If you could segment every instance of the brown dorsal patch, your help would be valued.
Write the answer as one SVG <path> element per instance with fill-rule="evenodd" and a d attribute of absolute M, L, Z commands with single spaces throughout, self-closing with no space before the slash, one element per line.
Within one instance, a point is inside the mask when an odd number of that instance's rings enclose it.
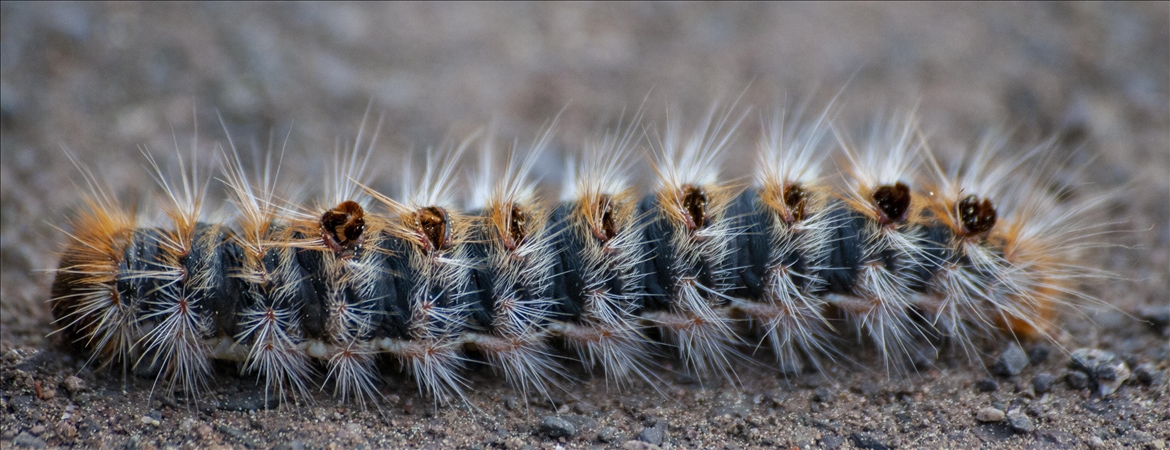
<path fill-rule="evenodd" d="M 420 238 L 421 243 L 426 251 L 443 251 L 451 246 L 451 230 L 449 213 L 444 209 L 436 206 L 430 206 L 416 210 L 414 227 Z"/>
<path fill-rule="evenodd" d="M 805 216 L 805 211 L 808 199 L 808 192 L 799 184 L 793 184 L 786 187 L 784 191 L 784 201 L 789 213 L 788 219 L 790 223 L 804 220 Z"/>
<path fill-rule="evenodd" d="M 345 255 L 351 255 L 364 239 L 363 235 L 366 227 L 363 208 L 355 201 L 344 201 L 323 214 L 320 220 L 322 235 L 325 245 L 334 252 Z"/>
<path fill-rule="evenodd" d="M 702 187 L 693 185 L 684 185 L 681 190 L 682 194 L 681 203 L 684 222 L 689 229 L 693 231 L 704 228 L 708 223 L 710 218 L 708 209 L 710 203 L 710 199 L 706 192 Z"/>
<path fill-rule="evenodd" d="M 528 234 L 532 219 L 531 215 L 525 210 L 518 205 L 512 204 L 509 209 L 509 215 L 506 219 L 507 230 L 504 236 L 504 245 L 508 250 L 513 251 L 522 244 Z"/>
<path fill-rule="evenodd" d="M 910 190 L 904 183 L 898 182 L 893 185 L 884 185 L 877 188 L 871 196 L 873 203 L 881 214 L 880 222 L 884 225 L 904 222 L 910 209 L 912 195 Z"/>
<path fill-rule="evenodd" d="M 974 195 L 969 195 L 956 204 L 956 208 L 965 233 L 971 235 L 985 233 L 993 228 L 997 219 L 997 213 L 991 201 L 985 198 L 981 199 Z"/>
<path fill-rule="evenodd" d="M 593 234 L 600 242 L 605 243 L 614 238 L 618 233 L 617 225 L 615 216 L 614 199 L 609 195 L 603 194 L 598 196 L 597 202 L 596 221 L 590 223 L 590 227 Z"/>

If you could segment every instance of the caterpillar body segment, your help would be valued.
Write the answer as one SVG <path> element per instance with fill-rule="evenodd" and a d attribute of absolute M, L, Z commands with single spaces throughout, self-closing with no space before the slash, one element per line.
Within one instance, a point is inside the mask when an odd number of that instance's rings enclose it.
<path fill-rule="evenodd" d="M 144 149 L 143 153 L 152 169 L 152 173 L 163 194 L 162 210 L 170 226 L 136 229 L 133 240 L 134 252 L 126 255 L 131 267 L 118 275 L 129 280 L 138 292 L 139 326 L 142 333 L 135 345 L 137 352 L 136 367 L 155 374 L 155 387 L 162 385 L 169 392 L 177 389 L 190 399 L 206 389 L 210 379 L 212 358 L 212 343 L 217 337 L 229 336 L 236 318 L 219 314 L 224 307 L 230 307 L 238 302 L 226 276 L 229 261 L 225 258 L 223 245 L 231 236 L 219 221 L 201 222 L 207 183 L 198 176 L 198 165 L 192 161 L 189 168 L 180 154 L 178 158 L 178 179 L 169 178 L 153 155 Z M 198 148 L 197 140 L 192 141 L 192 152 Z"/>
<path fill-rule="evenodd" d="M 837 206 L 822 174 L 821 164 L 828 153 L 824 138 L 827 131 L 826 115 L 822 115 L 819 120 L 807 126 L 776 120 L 760 139 L 757 156 L 758 166 L 753 185 L 738 196 L 730 214 L 739 221 L 741 232 L 736 237 L 735 265 L 738 277 L 731 293 L 733 308 L 749 322 L 755 344 L 770 347 L 782 371 L 787 374 L 800 374 L 806 365 L 821 369 L 820 358 L 836 354 L 833 344 L 834 328 L 829 321 L 824 293 L 830 288 L 827 276 L 834 268 L 830 263 L 830 251 L 839 242 L 834 233 L 840 226 Z"/>
<path fill-rule="evenodd" d="M 1004 259 L 1002 232 L 1003 228 L 1002 213 L 991 199 L 1005 198 L 1005 186 L 1021 160 L 1005 160 L 997 165 L 992 161 L 997 143 L 989 139 L 985 139 L 966 162 L 945 171 L 934 157 L 928 159 L 931 176 L 926 180 L 927 190 L 933 194 L 928 199 L 927 213 L 934 222 L 941 257 L 939 265 L 922 291 L 915 297 L 914 304 L 937 334 L 953 345 L 959 345 L 971 358 L 978 354 L 974 344 L 994 334 L 1004 323 L 1005 318 L 1027 313 L 1010 305 L 1018 295 L 1026 295 L 1025 291 L 1017 286 L 1010 262 Z"/>
<path fill-rule="evenodd" d="M 561 341 L 574 352 L 587 370 L 600 369 L 607 380 L 621 389 L 636 380 L 650 381 L 654 376 L 648 364 L 652 350 L 637 313 L 643 308 L 645 273 L 644 265 L 650 258 L 643 240 L 645 223 L 638 211 L 638 197 L 629 180 L 632 154 L 640 138 L 636 125 L 641 115 L 640 110 L 626 127 L 608 131 L 600 141 L 588 143 L 583 149 L 578 165 L 570 158 L 561 202 L 553 209 L 549 222 L 558 252 L 558 261 L 553 283 L 554 297 L 559 300 L 554 307 L 558 320 L 549 327 Z"/>
<path fill-rule="evenodd" d="M 370 158 L 376 138 L 370 140 L 369 149 L 361 150 L 363 132 L 360 132 L 351 150 L 336 153 L 322 206 L 309 210 L 285 212 L 290 220 L 284 244 L 294 250 L 296 261 L 305 271 L 314 294 L 302 307 L 301 323 L 314 357 L 326 361 L 326 379 L 334 383 L 334 392 L 345 398 L 354 398 L 364 406 L 366 400 L 376 400 L 374 381 L 379 378 L 375 368 L 378 352 L 373 343 L 375 333 L 387 319 L 386 314 L 397 306 L 396 283 L 387 261 L 392 257 L 387 241 L 388 219 L 367 213 L 373 200 L 362 192 L 362 186 L 370 182 Z"/>
<path fill-rule="evenodd" d="M 735 188 L 718 181 L 720 160 L 743 116 L 733 117 L 731 110 L 720 117 L 713 107 L 692 135 L 684 136 L 677 123 L 671 123 L 661 141 L 654 168 L 658 178 L 654 192 L 640 200 L 638 207 L 644 226 L 644 239 L 649 258 L 644 264 L 647 275 L 641 316 L 660 330 L 666 339 L 676 346 L 686 367 L 701 376 L 715 374 L 734 381 L 735 346 L 740 340 L 734 331 L 729 311 L 731 300 L 727 293 L 734 287 L 734 244 L 739 233 L 735 218 L 728 214 L 737 193 Z"/>
<path fill-rule="evenodd" d="M 124 374 L 129 372 L 136 353 L 135 345 L 140 333 L 137 317 L 140 279 L 136 280 L 122 275 L 133 270 L 129 266 L 136 263 L 134 254 L 139 249 L 133 244 L 137 222 L 134 213 L 125 209 L 101 190 L 91 187 L 92 192 L 85 200 L 86 206 L 70 223 L 69 241 L 63 254 L 51 290 L 50 306 L 55 318 L 56 333 L 71 347 L 90 354 L 88 360 L 102 367 L 120 365 Z M 87 181 L 95 182 L 89 172 L 81 170 Z"/>
<path fill-rule="evenodd" d="M 264 384 L 266 396 L 273 395 L 279 399 L 306 401 L 312 399 L 309 384 L 315 371 L 310 354 L 306 351 L 310 336 L 304 324 L 316 321 L 307 315 L 319 310 L 307 305 L 317 300 L 317 290 L 310 275 L 298 261 L 296 248 L 287 244 L 294 233 L 282 213 L 289 208 L 280 204 L 276 185 L 280 163 L 274 165 L 269 158 L 264 165 L 264 173 L 257 182 L 250 179 L 233 145 L 230 156 L 225 152 L 224 160 L 229 161 L 224 171 L 224 182 L 228 188 L 230 199 L 238 211 L 236 218 L 238 232 L 228 246 L 235 254 L 235 269 L 228 274 L 238 288 L 239 302 L 234 309 L 238 322 L 233 334 L 234 342 L 219 350 L 222 358 L 240 361 L 244 373 L 254 374 Z"/>
<path fill-rule="evenodd" d="M 325 212 L 316 227 L 304 229 L 295 221 L 290 229 L 296 261 L 305 272 L 313 293 L 309 301 L 301 305 L 301 323 L 310 349 L 329 349 L 324 353 L 314 350 L 314 357 L 327 359 L 327 379 L 334 382 L 335 390 L 344 397 L 362 400 L 373 398 L 373 382 L 377 377 L 374 368 L 376 352 L 372 347 L 371 340 L 384 321 L 388 308 L 386 304 L 395 300 L 396 279 L 390 275 L 384 222 L 376 217 L 369 217 L 356 202 L 347 201 Z"/>
<path fill-rule="evenodd" d="M 915 174 L 924 144 L 911 117 L 874 124 L 863 151 L 838 136 L 845 158 L 845 180 L 841 196 L 846 213 L 841 229 L 856 231 L 856 242 L 849 240 L 836 246 L 846 267 L 855 267 L 849 292 L 843 295 L 829 295 L 829 300 L 859 334 L 865 335 L 874 345 L 889 369 L 899 369 L 924 347 L 921 341 L 927 337 L 928 330 L 923 327 L 912 304 L 912 296 L 923 287 L 940 262 L 939 246 L 933 240 L 932 220 L 925 211 L 925 199 L 913 191 Z"/>
<path fill-rule="evenodd" d="M 152 269 L 141 275 L 150 279 L 154 285 L 142 298 L 140 321 L 145 331 L 139 344 L 142 354 L 138 362 L 158 370 L 158 382 L 165 383 L 168 389 L 180 388 L 188 396 L 196 395 L 205 390 L 210 377 L 213 348 L 210 344 L 217 338 L 230 336 L 235 324 L 235 317 L 223 317 L 219 312 L 238 303 L 236 296 L 227 279 L 224 245 L 230 235 L 219 225 L 196 223 L 187 236 L 166 235 L 166 230 L 144 237 L 144 245 L 158 245 L 157 260 L 139 259 Z"/>
<path fill-rule="evenodd" d="M 387 314 L 390 325 L 375 337 L 379 350 L 393 354 L 410 371 L 421 389 L 441 401 L 453 396 L 463 398 L 466 384 L 459 372 L 464 363 L 461 335 L 471 327 L 476 293 L 473 276 L 476 263 L 471 249 L 475 219 L 460 212 L 452 197 L 452 184 L 455 164 L 471 142 L 465 141 L 455 147 L 450 147 L 429 158 L 419 185 L 411 187 L 411 167 L 403 177 L 407 203 L 401 203 L 371 190 L 366 190 L 388 208 L 392 217 L 387 228 L 388 273 L 394 275 L 396 314 Z"/>
<path fill-rule="evenodd" d="M 458 163 L 472 141 L 450 146 L 422 168 L 405 165 L 402 196 L 393 199 L 368 187 L 381 173 L 368 165 L 374 144 L 361 140 L 338 158 L 323 197 L 310 208 L 291 200 L 276 183 L 279 164 L 268 164 L 260 176 L 248 176 L 233 147 L 221 176 L 236 210 L 233 220 L 210 220 L 202 213 L 203 187 L 193 174 L 173 183 L 158 175 L 166 200 L 167 226 L 143 220 L 94 187 L 86 211 L 75 217 L 51 293 L 58 334 L 97 363 L 152 375 L 158 387 L 196 397 L 211 381 L 213 360 L 231 361 L 280 400 L 310 401 L 317 386 L 364 405 L 379 403 L 382 359 L 395 360 L 436 402 L 463 399 L 470 386 L 461 373 L 472 359 L 482 359 L 527 398 L 529 393 L 549 398 L 570 379 L 565 361 L 572 358 L 619 388 L 658 379 L 654 359 L 664 342 L 689 373 L 736 382 L 735 368 L 752 353 L 768 351 L 786 377 L 818 369 L 845 356 L 842 343 L 850 338 L 872 347 L 890 372 L 904 370 L 921 353 L 952 346 L 975 358 L 984 342 L 999 337 L 1053 339 L 1059 307 L 1090 299 L 1076 287 L 1101 273 L 1078 264 L 1084 250 L 1097 245 L 1099 198 L 1069 201 L 1047 193 L 1054 181 L 1041 169 L 1046 146 L 1018 158 L 1001 154 L 1004 143 L 986 140 L 965 163 L 946 168 L 931 155 L 911 116 L 881 123 L 860 147 L 840 133 L 830 140 L 827 113 L 806 125 L 797 120 L 772 122 L 757 143 L 756 170 L 746 187 L 719 178 L 719 167 L 742 117 L 710 111 L 692 135 L 672 124 L 655 146 L 653 189 L 639 192 L 629 174 L 644 129 L 631 123 L 582 148 L 569 164 L 558 204 L 545 201 L 532 178 L 538 156 L 553 138 L 547 130 L 523 153 L 513 149 L 505 165 L 494 171 L 489 147 L 470 201 L 458 202 L 454 187 Z M 835 184 L 827 162 L 838 151 L 841 180 Z"/>
<path fill-rule="evenodd" d="M 537 196 L 530 172 L 552 136 L 551 127 L 539 136 L 523 159 L 512 148 L 502 175 L 493 171 L 491 158 L 496 154 L 491 148 L 483 148 L 478 184 L 480 188 L 472 207 L 479 210 L 471 244 L 472 257 L 479 262 L 474 272 L 477 301 L 472 311 L 473 327 L 463 336 L 468 345 L 483 354 L 495 370 L 503 375 L 511 385 L 526 395 L 530 389 L 546 398 L 550 396 L 548 389 L 564 375 L 551 347 L 549 327 L 556 318 L 554 310 L 557 303 L 553 286 L 560 255 L 554 244 L 555 235 L 549 223 L 549 213 Z"/>

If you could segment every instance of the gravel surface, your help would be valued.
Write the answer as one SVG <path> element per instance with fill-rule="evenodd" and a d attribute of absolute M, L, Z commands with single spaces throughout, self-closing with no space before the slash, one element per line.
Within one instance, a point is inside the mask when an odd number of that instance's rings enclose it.
<path fill-rule="evenodd" d="M 298 448 L 403 447 L 536 448 L 575 447 L 654 448 L 944 448 L 1006 447 L 1163 449 L 1170 445 L 1170 397 L 1167 392 L 1170 277 L 1170 4 L 843 4 L 509 5 L 33 4 L 4 2 L 0 8 L 0 126 L 0 225 L 0 446 L 7 447 L 259 447 Z M 384 121 L 378 146 L 386 161 L 493 123 L 503 136 L 526 140 L 563 108 L 558 135 L 561 143 L 581 142 L 646 100 L 648 124 L 662 124 L 669 110 L 693 118 L 718 99 L 754 108 L 726 170 L 731 177 L 749 174 L 756 113 L 802 102 L 824 106 L 843 86 L 841 127 L 851 131 L 880 112 L 917 106 L 933 145 L 944 157 L 970 145 L 988 127 L 1010 129 L 1015 143 L 1053 136 L 1070 151 L 1059 156 L 1087 169 L 1079 174 L 1073 195 L 1113 194 L 1106 208 L 1113 231 L 1088 263 L 1117 275 L 1091 281 L 1081 289 L 1111 306 L 1090 305 L 1064 315 L 1059 344 L 989 342 L 976 362 L 949 352 L 915 374 L 890 377 L 865 349 L 847 351 L 853 362 L 836 365 L 826 374 L 784 378 L 760 359 L 738 368 L 741 385 L 703 383 L 677 372 L 678 362 L 661 359 L 663 383 L 617 391 L 573 366 L 568 371 L 579 379 L 551 399 L 523 399 L 483 368 L 469 371 L 470 404 L 436 409 L 405 376 L 387 375 L 380 388 L 386 399 L 366 411 L 321 393 L 309 404 L 276 406 L 250 379 L 236 377 L 231 367 L 218 367 L 213 391 L 192 404 L 152 390 L 151 380 L 93 369 L 46 336 L 51 330 L 46 298 L 67 218 L 79 202 L 78 176 L 62 147 L 95 171 L 125 200 L 157 205 L 138 148 L 150 148 L 164 165 L 174 165 L 173 147 L 198 134 L 205 151 L 228 134 L 244 149 L 286 145 L 285 181 L 321 180 L 321 165 L 341 142 L 352 141 L 368 105 Z M 537 171 L 557 181 L 561 158 L 553 152 Z"/>

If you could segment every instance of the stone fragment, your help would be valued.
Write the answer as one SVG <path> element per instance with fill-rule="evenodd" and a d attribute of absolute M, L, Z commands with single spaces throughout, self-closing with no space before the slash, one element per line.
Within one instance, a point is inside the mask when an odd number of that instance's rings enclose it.
<path fill-rule="evenodd" d="M 975 386 L 976 389 L 981 392 L 994 392 L 998 390 L 999 386 L 998 382 L 992 379 L 988 378 L 983 378 L 976 381 Z"/>
<path fill-rule="evenodd" d="M 993 371 L 997 374 L 1003 376 L 1012 376 L 1017 375 L 1022 372 L 1023 368 L 1027 366 L 1029 362 L 1029 357 L 1017 342 L 1012 341 L 1004 351 L 999 354 L 993 367 Z"/>
<path fill-rule="evenodd" d="M 1103 397 L 1113 394 L 1124 382 L 1130 378 L 1131 373 L 1125 361 L 1110 352 L 1097 349 L 1083 348 L 1073 351 L 1071 355 L 1070 368 L 1086 375 L 1088 384 L 1095 392 Z"/>
<path fill-rule="evenodd" d="M 548 416 L 543 419 L 539 426 L 541 432 L 553 438 L 568 438 L 577 435 L 577 427 L 567 420 L 556 416 Z"/>
<path fill-rule="evenodd" d="M 1037 395 L 1041 395 L 1051 391 L 1052 386 L 1056 379 L 1056 377 L 1048 373 L 1038 373 L 1033 379 L 1033 389 Z"/>
<path fill-rule="evenodd" d="M 598 431 L 597 440 L 600 442 L 605 443 L 609 443 L 617 440 L 618 436 L 618 430 L 613 427 L 605 427 Z"/>
<path fill-rule="evenodd" d="M 1033 432 L 1035 429 L 1033 422 L 1025 413 L 1017 409 L 1008 412 L 1006 416 L 1008 423 L 1012 430 L 1018 433 L 1024 434 Z"/>
<path fill-rule="evenodd" d="M 984 407 L 977 411 L 975 416 L 976 420 L 986 423 L 1000 422 L 1005 419 L 1005 414 L 1002 410 L 992 407 Z"/>

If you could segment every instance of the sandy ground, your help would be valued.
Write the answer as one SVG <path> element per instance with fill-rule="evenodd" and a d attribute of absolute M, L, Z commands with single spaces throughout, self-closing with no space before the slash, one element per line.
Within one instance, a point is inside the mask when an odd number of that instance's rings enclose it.
<path fill-rule="evenodd" d="M 0 5 L 2 264 L 0 279 L 0 446 L 161 448 L 166 447 L 450 447 L 925 448 L 1015 447 L 1160 449 L 1170 445 L 1167 322 L 1170 304 L 1170 4 L 1151 4 L 711 5 L 435 5 L 21 4 Z M 321 180 L 320 168 L 339 143 L 353 139 L 368 104 L 383 118 L 379 159 L 388 160 L 493 123 L 505 137 L 528 139 L 562 108 L 558 145 L 581 141 L 647 99 L 647 123 L 661 124 L 668 111 L 694 118 L 718 98 L 728 102 L 742 92 L 741 106 L 754 108 L 727 168 L 730 176 L 746 175 L 756 113 L 805 100 L 824 105 L 843 86 L 841 127 L 852 130 L 874 114 L 917 104 L 932 143 L 943 155 L 964 148 L 989 126 L 1011 129 L 1019 141 L 1056 135 L 1072 164 L 1088 167 L 1076 183 L 1078 196 L 1118 191 L 1106 206 L 1109 245 L 1087 263 L 1118 275 L 1089 281 L 1082 290 L 1110 304 L 1067 314 L 1061 346 L 1026 345 L 1034 361 L 1013 377 L 989 372 L 1005 343 L 990 343 L 981 362 L 947 354 L 918 374 L 890 377 L 863 349 L 846 353 L 857 363 L 836 365 L 828 374 L 785 379 L 760 360 L 740 367 L 741 386 L 701 383 L 672 371 L 678 363 L 662 359 L 664 383 L 617 391 L 571 367 L 578 381 L 551 400 L 524 402 L 499 378 L 472 371 L 470 405 L 435 409 L 402 375 L 387 375 L 381 388 L 387 399 L 369 411 L 319 395 L 314 404 L 270 409 L 253 382 L 221 369 L 212 393 L 193 404 L 151 394 L 151 380 L 93 370 L 54 345 L 46 300 L 68 212 L 79 204 L 78 174 L 61 149 L 67 148 L 125 198 L 155 205 L 138 148 L 149 148 L 170 166 L 176 138 L 183 148 L 197 134 L 209 166 L 213 144 L 227 142 L 220 118 L 236 143 L 246 149 L 287 143 L 286 181 Z M 1107 350 L 1126 363 L 1134 376 L 1105 398 L 1079 386 L 1066 352 L 1080 348 Z M 560 165 L 556 151 L 539 170 L 556 181 Z M 396 186 L 389 174 L 377 182 Z"/>

